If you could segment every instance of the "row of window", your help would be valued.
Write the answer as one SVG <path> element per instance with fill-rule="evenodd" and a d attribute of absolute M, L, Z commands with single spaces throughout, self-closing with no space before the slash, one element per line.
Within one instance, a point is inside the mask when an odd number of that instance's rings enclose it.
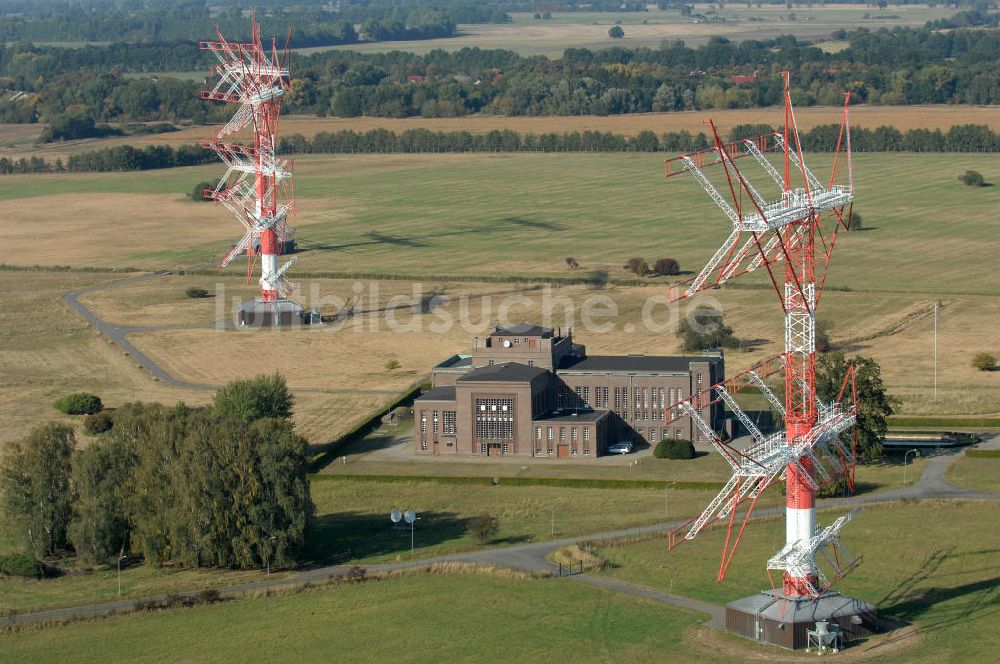
<path fill-rule="evenodd" d="M 510 398 L 497 398 L 488 397 L 476 399 L 474 408 L 475 418 L 475 437 L 481 440 L 485 439 L 496 440 L 513 440 L 515 428 L 514 401 Z"/>
<path fill-rule="evenodd" d="M 432 432 L 436 434 L 439 430 L 439 423 L 441 433 L 447 435 L 455 435 L 457 432 L 457 415 L 456 411 L 442 411 L 439 418 L 439 412 L 435 410 L 431 413 Z M 428 428 L 428 416 L 427 411 L 420 410 L 420 432 L 426 435 Z"/>

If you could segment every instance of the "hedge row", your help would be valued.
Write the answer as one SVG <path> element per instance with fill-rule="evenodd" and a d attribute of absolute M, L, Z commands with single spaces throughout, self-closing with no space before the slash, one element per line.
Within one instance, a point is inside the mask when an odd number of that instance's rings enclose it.
<path fill-rule="evenodd" d="M 1000 427 L 1000 417 L 940 417 L 930 416 L 926 417 L 916 416 L 889 416 L 888 421 L 890 429 L 894 427 L 939 427 L 950 428 L 995 427 Z"/>
<path fill-rule="evenodd" d="M 1000 450 L 984 449 L 967 449 L 964 456 L 976 458 L 1000 458 Z"/>
<path fill-rule="evenodd" d="M 633 136 L 597 131 L 533 134 L 501 129 L 475 135 L 466 131 L 434 131 L 418 128 L 397 132 L 381 128 L 362 132 L 347 130 L 320 132 L 310 139 L 298 133 L 281 138 L 278 151 L 283 154 L 383 154 L 533 152 L 618 152 L 680 154 L 707 149 L 713 145 L 705 133 L 667 132 L 661 135 L 647 129 Z M 13 160 L 0 156 L 0 175 L 61 172 L 118 172 L 192 166 L 215 162 L 215 156 L 195 143 L 180 146 L 150 145 L 140 148 L 124 145 L 77 153 L 69 156 L 65 164 L 59 159 L 51 163 L 38 156 Z M 939 130 L 913 129 L 904 132 L 885 125 L 873 130 L 861 127 L 852 129 L 852 146 L 856 152 L 950 152 L 961 153 L 994 152 L 1000 150 L 1000 136 L 987 125 L 955 125 L 946 132 Z M 812 152 L 834 150 L 841 130 L 838 124 L 819 125 L 800 134 L 803 149 Z M 769 125 L 736 125 L 729 136 L 732 141 L 774 131 Z"/>
<path fill-rule="evenodd" d="M 494 484 L 513 486 L 545 486 L 565 488 L 631 489 L 666 489 L 704 491 L 718 491 L 724 485 L 715 482 L 649 480 L 582 478 L 508 477 L 429 476 L 425 475 L 383 475 L 361 474 L 314 474 L 309 476 L 311 481 L 349 481 L 395 483 L 404 482 L 424 482 L 453 485 L 469 485 L 488 486 Z"/>
<path fill-rule="evenodd" d="M 414 385 L 404 392 L 390 405 L 382 408 L 334 441 L 329 444 L 310 460 L 310 468 L 314 471 L 324 466 L 335 458 L 343 448 L 352 442 L 363 438 L 379 427 L 383 417 L 396 408 L 402 405 L 412 404 L 413 400 L 418 397 L 426 386 L 422 385 Z"/>

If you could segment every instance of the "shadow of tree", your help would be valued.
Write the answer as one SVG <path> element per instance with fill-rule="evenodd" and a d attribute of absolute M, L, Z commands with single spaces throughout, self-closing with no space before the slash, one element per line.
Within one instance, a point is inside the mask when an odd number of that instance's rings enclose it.
<path fill-rule="evenodd" d="M 388 513 L 377 514 L 352 511 L 321 515 L 313 520 L 301 558 L 307 567 L 340 564 L 363 558 L 399 554 L 409 551 L 411 540 L 410 528 L 404 524 L 398 527 L 392 523 Z M 431 547 L 464 537 L 468 530 L 470 518 L 459 517 L 453 512 L 421 512 L 412 534 L 415 548 Z"/>

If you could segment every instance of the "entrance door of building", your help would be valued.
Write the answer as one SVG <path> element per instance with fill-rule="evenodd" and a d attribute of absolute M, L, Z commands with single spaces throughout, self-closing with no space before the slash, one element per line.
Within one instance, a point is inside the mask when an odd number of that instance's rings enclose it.
<path fill-rule="evenodd" d="M 557 447 L 557 458 L 569 458 L 569 444 L 559 444 Z"/>
<path fill-rule="evenodd" d="M 487 456 L 501 456 L 502 452 L 501 445 L 500 443 L 489 443 L 487 447 Z"/>

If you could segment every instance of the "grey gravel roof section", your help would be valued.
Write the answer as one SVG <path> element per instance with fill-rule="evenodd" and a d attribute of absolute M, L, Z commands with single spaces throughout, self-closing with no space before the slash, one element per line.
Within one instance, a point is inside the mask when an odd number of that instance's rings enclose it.
<path fill-rule="evenodd" d="M 456 393 L 455 386 L 440 386 L 431 389 L 420 396 L 414 401 L 454 401 L 456 397 Z"/>
<path fill-rule="evenodd" d="M 571 356 L 563 358 L 557 371 L 564 372 L 653 372 L 688 373 L 690 362 L 701 361 L 718 362 L 720 358 L 713 356 L 660 356 L 630 355 L 628 356 L 590 356 L 583 358 Z"/>
<path fill-rule="evenodd" d="M 862 614 L 876 611 L 873 606 L 864 601 L 844 596 L 834 592 L 830 592 L 814 600 L 810 598 L 792 599 L 782 599 L 779 594 L 772 591 L 766 591 L 761 593 L 730 602 L 725 606 L 747 613 L 759 613 L 763 617 L 780 622 L 792 623 L 811 622 L 845 616 Z"/>
<path fill-rule="evenodd" d="M 492 332 L 490 336 L 551 336 L 553 332 L 552 328 L 546 328 L 538 325 L 526 324 L 518 324 L 503 328 L 498 328 Z"/>
<path fill-rule="evenodd" d="M 458 378 L 457 381 L 478 381 L 515 382 L 524 382 L 529 381 L 540 375 L 549 373 L 544 368 L 530 367 L 520 363 L 510 362 L 501 364 L 483 367 L 473 370 Z"/>

